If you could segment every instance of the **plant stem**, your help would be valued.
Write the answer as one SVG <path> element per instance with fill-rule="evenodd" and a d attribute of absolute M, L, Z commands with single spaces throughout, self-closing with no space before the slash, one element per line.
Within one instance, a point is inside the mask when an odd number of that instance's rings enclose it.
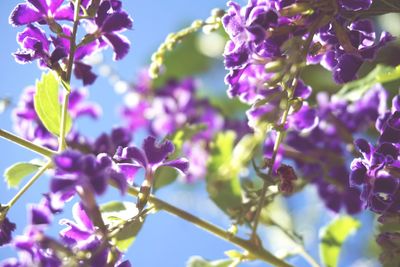
<path fill-rule="evenodd" d="M 45 171 L 51 167 L 52 163 L 52 161 L 48 161 L 45 165 L 41 167 L 38 171 L 24 186 L 8 203 L 9 208 L 11 208 L 18 200 L 33 184 Z"/>
<path fill-rule="evenodd" d="M 68 109 L 69 97 L 71 92 L 70 87 L 70 83 L 71 79 L 75 53 L 76 49 L 76 37 L 78 28 L 79 20 L 79 15 L 81 0 L 75 0 L 74 8 L 75 6 L 74 15 L 74 21 L 72 33 L 70 40 L 70 50 L 69 54 L 67 70 L 66 75 L 66 82 L 65 80 L 67 86 L 64 86 L 66 90 L 63 101 L 62 105 L 60 131 L 59 142 L 59 146 L 58 151 L 60 152 L 66 149 L 66 142 L 65 138 L 66 134 L 66 128 Z"/>
<path fill-rule="evenodd" d="M 36 153 L 48 158 L 51 158 L 56 152 L 47 148 L 37 145 L 29 141 L 15 135 L 7 131 L 0 129 L 0 137 L 17 144 Z"/>
<path fill-rule="evenodd" d="M 148 201 L 154 205 L 156 209 L 163 210 L 180 218 L 192 223 L 200 228 L 209 232 L 220 238 L 225 240 L 238 246 L 244 249 L 259 259 L 278 267 L 288 267 L 293 266 L 276 257 L 268 251 L 263 248 L 254 245 L 251 241 L 240 238 L 225 230 L 209 222 L 199 218 L 166 202 L 157 198 L 153 195 L 149 195 Z M 128 187 L 128 193 L 133 196 L 137 197 L 140 192 L 140 190 L 134 187 Z M 117 186 L 114 182 L 110 181 L 110 185 L 117 187 Z"/>
<path fill-rule="evenodd" d="M 262 209 L 264 207 L 264 203 L 266 199 L 266 195 L 268 188 L 270 184 L 264 181 L 259 202 L 256 211 L 252 228 L 251 239 L 253 241 L 255 241 L 257 236 L 257 229 L 259 222 Z M 273 149 L 273 153 L 271 158 L 270 165 L 267 175 L 269 178 L 272 174 L 273 170 L 279 147 L 282 141 L 283 137 L 285 133 L 283 130 L 278 130 Z M 285 109 L 283 113 L 280 121 L 280 125 L 284 126 L 288 117 L 291 105 L 290 106 L 290 101 L 293 96 L 297 82 L 296 77 L 293 81 L 291 88 L 288 93 L 288 98 Z"/>

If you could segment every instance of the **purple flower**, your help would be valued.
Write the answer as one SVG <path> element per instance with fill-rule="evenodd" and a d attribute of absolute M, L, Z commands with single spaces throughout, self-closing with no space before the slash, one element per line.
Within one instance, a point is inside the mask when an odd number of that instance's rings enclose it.
<path fill-rule="evenodd" d="M 142 149 L 133 146 L 124 148 L 120 147 L 114 157 L 117 160 L 122 162 L 118 164 L 122 171 L 126 176 L 128 180 L 132 182 L 137 171 L 141 168 L 145 169 L 147 175 L 152 177 L 157 169 L 160 167 L 171 167 L 182 173 L 186 172 L 188 168 L 188 160 L 184 158 L 180 158 L 172 160 L 167 160 L 168 156 L 172 154 L 174 150 L 174 146 L 171 142 L 167 140 L 157 145 L 155 138 L 150 136 L 145 139 L 143 143 Z"/>
<path fill-rule="evenodd" d="M 4 217 L 0 223 L 0 246 L 2 246 L 11 242 L 12 237 L 11 236 L 12 232 L 16 229 L 16 224 L 13 223 L 9 221 L 10 220 L 6 217 Z"/>
<path fill-rule="evenodd" d="M 84 85 L 89 85 L 93 83 L 97 77 L 92 71 L 92 67 L 82 62 L 87 57 L 93 54 L 99 46 L 99 42 L 95 40 L 90 43 L 86 44 L 80 45 L 76 48 L 74 55 L 74 73 L 77 79 L 81 79 Z M 68 56 L 70 53 L 70 40 L 64 37 L 52 37 L 52 41 L 53 45 L 59 49 L 62 49 Z M 66 25 L 63 25 L 62 30 L 64 35 L 70 37 L 72 36 L 72 28 Z"/>
<path fill-rule="evenodd" d="M 30 211 L 30 224 L 33 225 L 47 225 L 51 223 L 52 219 L 52 212 L 49 208 L 48 206 L 44 205 L 44 203 L 40 204 L 42 205 L 31 205 L 29 209 Z"/>
<path fill-rule="evenodd" d="M 110 135 L 104 133 L 99 136 L 95 141 L 92 146 L 92 152 L 96 155 L 101 153 L 105 153 L 111 156 L 113 156 L 117 150 L 118 147 L 127 147 L 131 141 L 132 140 L 132 136 L 130 132 L 126 129 L 122 127 L 118 127 L 113 129 Z"/>
<path fill-rule="evenodd" d="M 119 33 L 125 30 L 132 28 L 132 20 L 127 13 L 119 9 L 115 10 L 110 2 L 111 1 L 102 1 L 98 9 L 97 14 L 94 20 L 94 25 L 98 28 L 93 32 L 90 33 L 100 42 L 100 47 L 103 47 L 107 44 L 113 48 L 114 52 L 114 60 L 119 60 L 126 56 L 128 52 L 130 47 L 130 43 L 128 39 L 124 36 Z"/>
<path fill-rule="evenodd" d="M 19 254 L 18 266 L 62 266 L 62 262 L 59 258 L 56 251 L 46 245 L 48 238 L 44 234 L 43 229 L 35 226 L 30 226 L 25 229 L 24 235 L 18 236 L 14 239 L 13 244 L 17 250 L 23 252 Z"/>
<path fill-rule="evenodd" d="M 104 241 L 102 235 L 97 234 L 99 233 L 97 227 L 93 223 L 86 212 L 82 203 L 75 203 L 72 209 L 73 219 L 76 221 L 73 221 L 66 219 L 61 220 L 59 224 L 67 226 L 67 227 L 60 231 L 60 235 L 63 241 L 70 246 L 76 249 L 87 251 L 92 253 L 92 257 L 85 262 L 86 264 L 90 264 L 90 266 L 103 266 L 107 259 L 109 252 L 109 247 L 102 245 Z"/>
<path fill-rule="evenodd" d="M 24 3 L 18 4 L 12 12 L 9 19 L 10 23 L 14 26 L 19 26 L 28 24 L 36 22 L 43 24 L 47 23 L 49 24 L 54 23 L 54 20 L 73 20 L 73 11 L 69 5 L 62 5 L 64 1 L 62 0 L 54 0 L 50 1 L 42 0 L 28 0 Z"/>
<path fill-rule="evenodd" d="M 235 118 L 225 118 L 220 110 L 212 105 L 207 99 L 198 98 L 196 94 L 198 90 L 198 86 L 194 79 L 188 78 L 180 81 L 176 80 L 168 80 L 163 86 L 152 89 L 148 79 L 148 71 L 145 75 L 141 74 L 137 83 L 132 87 L 130 92 L 126 96 L 126 106 L 123 106 L 122 115 L 127 122 L 127 126 L 132 130 L 144 129 L 157 138 L 163 138 L 167 135 L 172 135 L 183 128 L 202 125 L 205 129 L 200 129 L 188 140 L 184 141 L 182 148 L 191 163 L 185 177 L 186 181 L 191 182 L 205 177 L 206 167 L 206 162 L 209 152 L 209 145 L 215 134 L 223 130 L 232 129 L 239 133 L 238 138 L 251 131 L 244 120 L 239 120 Z"/>
<path fill-rule="evenodd" d="M 356 146 L 364 158 L 354 159 L 351 165 L 352 171 L 350 177 L 350 182 L 353 187 L 361 188 L 362 191 L 361 198 L 366 207 L 379 214 L 400 214 L 400 184 L 399 180 L 400 176 L 400 141 L 399 120 L 400 114 L 397 110 L 397 104 L 398 95 L 393 100 L 393 112 L 387 112 L 380 117 L 377 121 L 377 127 L 381 134 L 378 141 L 378 145 L 374 147 L 364 139 L 359 139 L 354 142 Z"/>
<path fill-rule="evenodd" d="M 368 128 L 386 109 L 387 92 L 380 86 L 375 86 L 356 102 L 352 103 L 335 98 L 330 98 L 325 94 L 317 94 L 318 106 L 311 111 L 308 107 L 289 117 L 289 125 L 294 123 L 295 128 L 300 126 L 304 127 L 315 123 L 314 118 L 318 118 L 318 123 L 306 131 L 299 133 L 291 130 L 286 137 L 286 148 L 279 151 L 278 157 L 294 160 L 300 175 L 317 186 L 319 195 L 329 209 L 338 212 L 344 207 L 348 213 L 353 214 L 361 211 L 362 203 L 360 196 L 361 192 L 360 188 L 353 187 L 353 180 L 348 170 L 346 159 L 352 156 L 345 147 L 352 144 L 354 135 Z"/>
<path fill-rule="evenodd" d="M 90 190 L 95 194 L 100 195 L 104 193 L 107 187 L 109 178 L 113 180 L 119 185 L 121 192 L 125 192 L 126 188 L 126 181 L 113 165 L 112 160 L 105 154 L 100 154 L 96 157 L 93 155 L 85 155 L 77 151 L 71 150 L 67 150 L 61 154 L 54 157 L 54 162 L 56 166 L 56 169 L 54 177 L 51 181 L 50 189 L 53 194 L 60 194 L 68 196 L 71 196 L 75 194 L 77 187 L 82 187 L 86 190 Z"/>
<path fill-rule="evenodd" d="M 391 143 L 400 143 L 400 110 L 396 110 L 396 111 L 389 115 L 383 116 L 379 123 L 379 128 L 381 135 L 378 141 L 380 143 L 388 142 Z"/>
<path fill-rule="evenodd" d="M 51 53 L 51 42 L 47 37 L 45 32 L 39 28 L 32 25 L 28 25 L 26 29 L 17 35 L 17 41 L 22 49 L 14 53 L 17 62 L 22 63 L 22 64 L 31 62 L 35 60 L 39 60 L 39 66 L 45 68 L 56 69 L 60 68 L 58 61 L 63 58 L 67 57 L 67 52 L 63 49 L 57 46 Z"/>
<path fill-rule="evenodd" d="M 88 242 L 92 242 L 93 240 L 97 238 L 96 233 L 96 229 L 94 225 L 88 216 L 81 203 L 75 203 L 72 209 L 73 220 L 74 218 L 75 222 L 63 218 L 60 222 L 61 226 L 62 225 L 68 226 L 60 231 L 60 235 L 67 243 L 77 245 L 78 247 L 82 247 L 86 246 Z"/>
<path fill-rule="evenodd" d="M 338 83 L 344 83 L 356 79 L 356 75 L 363 62 L 367 60 L 372 60 L 375 56 L 378 50 L 386 44 L 395 39 L 388 33 L 384 31 L 378 41 L 373 28 L 372 22 L 368 20 L 357 20 L 347 26 L 347 22 L 340 20 L 336 20 L 336 24 L 324 26 L 320 31 L 317 36 L 319 42 L 326 51 L 320 58 L 322 60 L 321 64 L 326 68 L 333 71 L 333 78 Z M 362 1 L 353 1 L 354 2 L 364 3 L 369 1 L 360 0 Z M 352 1 L 342 1 L 349 3 Z"/>

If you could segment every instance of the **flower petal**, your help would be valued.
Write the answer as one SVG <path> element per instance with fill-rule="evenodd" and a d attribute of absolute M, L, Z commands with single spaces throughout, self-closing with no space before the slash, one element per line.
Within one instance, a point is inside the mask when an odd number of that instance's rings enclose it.
<path fill-rule="evenodd" d="M 23 31 L 18 33 L 17 36 L 17 41 L 20 45 L 22 48 L 27 49 L 36 50 L 37 47 L 35 45 L 38 43 L 40 43 L 44 50 L 47 51 L 49 50 L 50 43 L 46 36 L 45 32 L 39 28 L 36 27 L 32 25 L 28 25 L 26 29 Z"/>
<path fill-rule="evenodd" d="M 116 31 L 120 31 L 124 29 L 131 29 L 132 27 L 132 20 L 127 13 L 123 12 L 116 12 L 111 14 L 105 19 L 103 24 L 101 28 L 102 32 L 107 33 L 111 33 Z"/>
<path fill-rule="evenodd" d="M 181 173 L 181 174 L 185 174 L 189 167 L 189 161 L 185 158 L 179 158 L 179 159 L 168 161 L 164 163 L 161 165 L 159 166 L 170 167 L 171 167 L 175 169 Z"/>
<path fill-rule="evenodd" d="M 134 179 L 136 172 L 142 167 L 137 165 L 129 163 L 121 163 L 117 165 L 119 166 L 121 172 L 125 177 L 128 182 L 132 183 Z"/>
<path fill-rule="evenodd" d="M 167 158 L 169 154 L 171 154 L 174 150 L 174 146 L 171 142 L 167 140 L 164 142 L 160 144 L 156 144 L 156 140 L 154 137 L 150 136 L 144 140 L 143 145 L 143 149 L 150 164 L 155 164 L 160 163 Z"/>
<path fill-rule="evenodd" d="M 36 22 L 42 19 L 43 15 L 35 10 L 30 6 L 26 4 L 18 4 L 12 12 L 9 18 L 9 23 L 13 25 L 14 26 L 18 26 L 25 25 L 31 23 Z"/>
<path fill-rule="evenodd" d="M 76 78 L 82 80 L 82 81 L 85 86 L 88 85 L 93 84 L 97 77 L 97 75 L 92 72 L 92 66 L 85 64 L 79 61 L 76 61 L 75 63 L 74 74 Z"/>
<path fill-rule="evenodd" d="M 46 15 L 48 11 L 49 7 L 46 1 L 47 0 L 26 0 L 30 3 L 35 7 L 44 15 Z M 51 0 L 53 1 L 55 0 Z"/>
<path fill-rule="evenodd" d="M 51 0 L 50 3 L 49 10 L 50 8 L 51 13 L 53 13 L 54 15 L 54 13 L 61 5 L 64 1 L 65 0 Z"/>
<path fill-rule="evenodd" d="M 72 212 L 74 220 L 80 225 L 78 226 L 83 226 L 88 230 L 93 230 L 94 228 L 94 226 L 92 222 L 85 211 L 81 202 L 77 203 L 75 203 L 72 209 Z"/>
<path fill-rule="evenodd" d="M 30 224 L 34 225 L 49 224 L 50 224 L 51 220 L 50 217 L 51 215 L 49 211 L 42 207 L 38 206 L 31 206 L 30 209 Z"/>
<path fill-rule="evenodd" d="M 73 10 L 70 5 L 64 5 L 59 8 L 53 13 L 53 16 L 55 20 L 66 20 L 73 21 Z"/>
<path fill-rule="evenodd" d="M 112 33 L 106 33 L 104 35 L 106 39 L 113 48 L 114 51 L 114 55 L 113 59 L 115 60 L 119 60 L 126 56 L 127 53 L 129 52 L 130 44 L 129 40 L 124 36 L 118 34 Z"/>

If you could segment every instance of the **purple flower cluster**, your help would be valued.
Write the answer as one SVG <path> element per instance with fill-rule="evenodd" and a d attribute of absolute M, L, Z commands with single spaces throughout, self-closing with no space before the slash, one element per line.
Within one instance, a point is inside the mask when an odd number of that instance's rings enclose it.
<path fill-rule="evenodd" d="M 319 194 L 329 209 L 339 212 L 343 206 L 349 214 L 353 214 L 359 212 L 362 207 L 360 197 L 360 189 L 352 187 L 349 181 L 349 173 L 346 160 L 352 156 L 352 151 L 348 149 L 352 146 L 353 139 L 353 135 L 361 133 L 374 123 L 375 120 L 385 111 L 387 98 L 386 91 L 379 85 L 370 90 L 359 100 L 353 103 L 348 103 L 347 101 L 333 98 L 329 99 L 327 95 L 323 93 L 317 94 L 318 106 L 315 110 L 319 121 L 316 126 L 307 132 L 289 131 L 284 145 L 279 151 L 279 158 L 290 159 L 294 161 L 301 176 L 313 183 L 317 186 Z M 272 147 L 267 145 L 266 155 L 270 155 Z"/>
<path fill-rule="evenodd" d="M 104 238 L 93 224 L 82 203 L 75 203 L 72 210 L 73 217 L 75 221 L 71 221 L 67 219 L 62 219 L 59 224 L 67 226 L 60 233 L 61 240 L 54 239 L 45 235 L 45 229 L 51 224 L 53 211 L 48 198 L 44 198 L 40 204 L 31 206 L 29 210 L 30 216 L 30 224 L 26 229 L 23 235 L 18 236 L 13 240 L 12 245 L 20 252 L 19 259 L 11 258 L 2 262 L 0 266 L 63 266 L 67 265 L 78 266 L 107 266 L 107 262 L 108 256 L 111 251 L 109 246 Z M 112 251 L 116 257 L 115 266 L 131 266 L 128 261 L 122 261 L 122 254 L 117 250 Z"/>
<path fill-rule="evenodd" d="M 376 121 L 376 128 L 380 134 L 376 145 L 374 146 L 364 139 L 356 139 L 355 144 L 362 156 L 353 160 L 351 164 L 350 185 L 361 190 L 361 200 L 365 208 L 367 208 L 381 216 L 377 220 L 384 225 L 398 225 L 400 221 L 400 95 L 397 95 L 392 102 L 392 110 L 385 111 Z M 388 232 L 388 228 L 383 227 L 381 232 L 377 237 L 377 242 L 382 248 L 380 259 L 384 266 L 398 266 L 400 263 L 400 232 Z"/>
<path fill-rule="evenodd" d="M 290 72 L 291 66 L 307 61 L 313 63 L 322 61 L 322 65 L 333 71 L 336 82 L 341 83 L 349 81 L 356 77 L 356 73 L 364 60 L 372 59 L 378 49 L 393 38 L 387 33 L 383 33 L 378 42 L 370 20 L 361 19 L 351 20 L 348 15 L 355 11 L 361 11 L 369 8 L 372 2 L 371 0 L 349 1 L 314 2 L 271 0 L 249 0 L 247 5 L 242 7 L 233 1 L 228 2 L 229 9 L 223 19 L 223 25 L 230 38 L 226 46 L 224 55 L 226 68 L 230 71 L 226 78 L 226 82 L 229 86 L 228 92 L 230 96 L 237 96 L 246 102 L 257 95 L 259 91 L 265 88 L 266 83 L 273 83 L 283 77 L 275 72 Z"/>
<path fill-rule="evenodd" d="M 97 195 L 100 195 L 104 193 L 108 185 L 108 180 L 112 179 L 115 183 L 119 185 L 121 192 L 125 192 L 127 186 L 125 178 L 114 165 L 112 159 L 105 154 L 100 154 L 96 157 L 90 153 L 86 155 L 74 150 L 68 150 L 54 157 L 54 162 L 56 166 L 56 169 L 54 177 L 51 181 L 50 189 L 52 194 L 58 194 L 63 196 L 63 199 L 67 199 L 75 194 L 77 190 L 81 190 L 84 188 L 85 192 L 91 192 Z"/>
<path fill-rule="evenodd" d="M 178 130 L 187 125 L 203 125 L 205 128 L 198 132 L 189 140 L 185 141 L 182 148 L 191 163 L 185 177 L 189 181 L 205 178 L 206 167 L 209 151 L 209 145 L 215 134 L 226 129 L 234 129 L 240 134 L 244 134 L 250 131 L 245 122 L 238 120 L 224 119 L 223 115 L 220 110 L 211 105 L 209 101 L 202 99 L 196 97 L 197 86 L 193 79 L 187 79 L 180 81 L 170 80 L 162 88 L 150 89 L 147 80 L 147 76 L 141 76 L 139 83 L 132 92 L 127 95 L 127 100 L 131 101 L 130 95 L 136 98 L 133 105 L 128 102 L 122 111 L 122 116 L 127 120 L 128 126 L 131 130 L 145 129 L 151 134 L 161 138 L 174 133 Z M 137 92 L 141 92 L 140 96 Z"/>
<path fill-rule="evenodd" d="M 26 88 L 21 96 L 17 107 L 15 108 L 13 113 L 14 129 L 20 136 L 30 141 L 32 141 L 50 148 L 57 148 L 57 139 L 49 132 L 47 130 L 41 122 L 35 110 L 34 103 L 35 87 L 31 86 Z M 84 101 L 87 96 L 87 91 L 83 89 L 72 91 L 69 100 L 68 111 L 73 119 L 77 119 L 84 116 L 88 116 L 94 119 L 99 117 L 101 113 L 101 108 L 96 104 Z M 72 131 L 69 138 L 72 138 L 72 136 L 77 135 L 77 131 Z"/>
<path fill-rule="evenodd" d="M 340 5 L 340 9 L 336 16 L 327 24 L 320 28 L 313 41 L 320 47 L 318 52 L 308 58 L 313 63 L 320 61 L 321 65 L 332 71 L 334 80 L 338 83 L 344 83 L 355 79 L 357 72 L 364 61 L 373 59 L 377 53 L 378 49 L 394 39 L 388 32 L 383 32 L 379 38 L 377 38 L 372 21 L 367 19 L 359 19 L 351 21 L 343 17 L 344 13 L 348 12 L 368 9 L 372 1 L 370 0 L 364 0 L 360 1 L 341 1 Z"/>
<path fill-rule="evenodd" d="M 84 85 L 92 84 L 96 78 L 91 66 L 84 63 L 85 58 L 93 54 L 94 52 L 109 46 L 114 50 L 114 60 L 121 60 L 129 51 L 130 44 L 127 38 L 120 34 L 124 30 L 132 28 L 132 20 L 126 12 L 122 10 L 122 5 L 121 1 L 115 0 L 103 0 L 96 4 L 97 1 L 82 0 L 80 7 L 75 7 L 72 3 L 66 4 L 61 0 L 54 1 L 38 0 L 27 0 L 26 2 L 18 5 L 11 14 L 9 20 L 13 26 L 27 26 L 24 30 L 18 34 L 17 39 L 21 49 L 14 53 L 17 62 L 26 63 L 38 60 L 40 67 L 49 68 L 58 72 L 61 77 L 65 77 L 69 60 L 73 60 L 75 76 L 83 81 Z M 60 21 L 68 22 L 73 21 L 74 11 L 76 8 L 80 8 L 80 20 L 87 24 L 87 33 L 81 42 L 76 45 L 73 59 L 69 59 L 71 47 L 71 43 L 75 44 L 71 26 L 67 24 L 59 24 Z M 57 35 L 48 37 L 46 31 L 42 29 L 42 25 L 47 25 L 52 32 Z M 89 14 L 84 15 L 83 9 Z"/>
<path fill-rule="evenodd" d="M 400 214 L 400 120 L 400 96 L 396 96 L 393 100 L 392 110 L 385 113 L 377 119 L 376 127 L 380 134 L 377 145 L 373 146 L 364 139 L 359 139 L 354 142 L 363 157 L 353 160 L 351 167 L 352 170 L 350 178 L 351 185 L 355 187 L 361 187 L 362 192 L 361 199 L 366 207 L 379 214 Z"/>

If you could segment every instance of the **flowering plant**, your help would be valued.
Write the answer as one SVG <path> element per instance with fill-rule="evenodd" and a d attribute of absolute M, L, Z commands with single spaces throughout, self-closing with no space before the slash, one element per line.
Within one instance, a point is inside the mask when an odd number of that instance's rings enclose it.
<path fill-rule="evenodd" d="M 111 50 L 113 61 L 125 60 L 132 45 L 127 37 L 134 26 L 135 12 L 127 12 L 128 1 L 112 0 L 23 0 L 10 10 L 9 24 L 19 29 L 16 38 L 19 47 L 13 54 L 15 61 L 22 64 L 35 62 L 42 73 L 36 84 L 25 89 L 11 112 L 9 99 L 1 97 L 0 116 L 11 115 L 13 132 L 0 128 L 0 137 L 35 153 L 40 157 L 28 162 L 18 162 L 4 169 L 4 178 L 9 190 L 19 189 L 8 201 L 2 197 L 0 208 L 0 246 L 15 248 L 17 255 L 0 250 L 1 266 L 136 266 L 132 250 L 140 250 L 134 243 L 137 236 L 147 236 L 142 227 L 162 209 L 226 241 L 238 250 L 226 250 L 224 258 L 209 260 L 199 256 L 190 257 L 186 266 L 244 266 L 253 264 L 279 266 L 354 266 L 380 263 L 389 267 L 400 266 L 400 92 L 399 43 L 391 28 L 379 23 L 378 16 L 399 20 L 400 4 L 392 0 L 250 0 L 246 3 L 229 1 L 224 9 L 213 9 L 207 19 L 194 21 L 190 26 L 170 34 L 152 55 L 150 65 L 141 69 L 135 82 L 126 82 L 100 59 Z M 88 92 L 97 95 L 98 73 L 108 77 L 125 102 L 119 105 L 117 125 L 94 137 L 87 132 L 80 121 L 100 119 L 104 105 L 89 100 Z M 225 220 L 220 227 L 187 211 L 159 198 L 159 190 L 177 192 L 177 185 L 188 189 L 192 199 L 204 185 L 207 196 L 201 200 L 203 213 L 214 209 Z M 363 240 L 375 249 L 367 254 L 365 244 L 356 244 L 349 258 L 342 247 L 352 240 L 351 233 L 370 231 Z M 207 80 L 209 74 L 220 78 L 226 85 L 226 93 L 221 96 L 198 83 L 201 78 Z M 14 219 L 19 202 L 27 206 L 27 223 Z M 43 176 L 51 177 L 38 192 L 32 192 Z M 42 198 L 29 204 L 23 202 L 28 193 Z M 164 256 L 162 252 L 151 249 L 151 255 Z M 224 69 L 218 69 L 218 62 L 223 64 Z"/>

